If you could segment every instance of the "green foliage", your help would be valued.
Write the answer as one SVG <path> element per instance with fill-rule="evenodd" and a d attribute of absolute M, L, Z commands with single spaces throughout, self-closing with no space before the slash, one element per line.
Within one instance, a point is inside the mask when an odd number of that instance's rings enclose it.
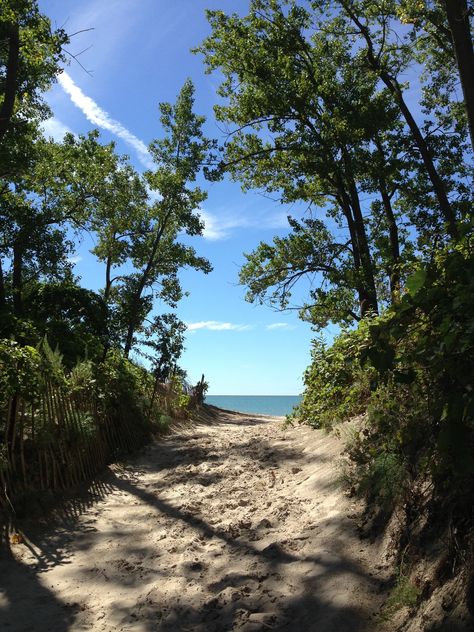
<path fill-rule="evenodd" d="M 397 397 L 401 397 L 402 393 L 377 389 L 370 399 L 369 412 L 367 417 L 360 427 L 354 429 L 354 435 L 346 447 L 346 454 L 349 459 L 344 468 L 345 482 L 355 489 L 357 493 L 380 505 L 388 515 L 398 502 L 405 499 L 408 487 L 411 480 L 407 455 L 400 448 L 402 432 L 399 428 L 403 425 L 408 426 L 407 416 L 418 425 L 417 411 L 411 409 L 411 403 Z"/>
<path fill-rule="evenodd" d="M 405 607 L 410 608 L 416 606 L 421 595 L 421 591 L 407 576 L 400 574 L 388 598 L 384 605 L 380 618 L 383 621 L 387 621 L 398 609 Z"/>
<path fill-rule="evenodd" d="M 70 371 L 64 366 L 62 354 L 44 339 L 36 350 L 9 340 L 0 340 L 0 475 L 2 482 L 0 493 L 0 506 L 10 509 L 28 505 L 29 495 L 40 491 L 65 489 L 94 476 L 106 464 L 138 448 L 155 433 L 165 432 L 176 417 L 186 418 L 190 413 L 192 402 L 179 375 L 174 375 L 164 398 L 155 398 L 154 377 L 151 373 L 127 360 L 119 351 L 111 350 L 103 363 L 86 360 L 79 362 Z"/>
<path fill-rule="evenodd" d="M 31 168 L 8 175 L 0 196 L 0 218 L 2 225 L 2 239 L 0 243 L 0 290 L 1 336 L 13 335 L 23 342 L 35 343 L 47 334 L 52 345 L 59 344 L 70 369 L 78 358 L 89 357 L 99 361 L 110 348 L 124 347 L 125 355 L 153 333 L 145 322 L 156 298 L 175 308 L 184 294 L 179 277 L 179 270 L 188 267 L 208 273 L 212 266 L 190 246 L 179 241 L 179 235 L 202 235 L 203 224 L 197 211 L 207 194 L 198 187 L 190 187 L 214 144 L 202 134 L 203 118 L 193 113 L 194 87 L 188 80 L 178 96 L 176 105 L 161 104 L 164 138 L 152 142 L 150 150 L 158 164 L 157 169 L 140 177 L 126 158 L 118 155 L 113 144 L 101 144 L 97 130 L 78 138 L 68 133 L 61 143 L 35 137 Z M 100 294 L 82 288 L 72 273 L 73 235 L 80 239 L 86 230 L 93 232 L 97 239 L 93 252 L 104 265 L 104 286 Z M 28 322 L 30 336 L 19 337 Z M 151 191 L 157 193 L 151 201 Z"/>
<path fill-rule="evenodd" d="M 40 352 L 44 365 L 48 368 L 49 378 L 57 382 L 62 383 L 64 382 L 65 374 L 65 369 L 63 361 L 63 355 L 57 346 L 53 349 L 50 345 L 46 336 L 45 336 L 37 347 Z"/>
<path fill-rule="evenodd" d="M 209 153 L 214 143 L 205 137 L 202 131 L 204 118 L 193 113 L 194 89 L 192 82 L 186 81 L 174 105 L 167 103 L 160 104 L 163 137 L 150 143 L 150 152 L 156 163 L 156 169 L 148 171 L 140 178 L 127 162 L 119 159 L 110 151 L 108 173 L 102 175 L 93 199 L 97 198 L 90 223 L 92 229 L 97 232 L 98 242 L 93 252 L 105 266 L 105 274 L 103 294 L 106 314 L 104 335 L 107 347 L 121 345 L 128 356 L 133 348 L 150 338 L 160 329 L 159 324 L 147 325 L 148 317 L 156 298 L 174 308 L 184 295 L 179 276 L 180 270 L 188 267 L 208 274 L 212 268 L 208 260 L 198 255 L 193 247 L 180 241 L 180 235 L 201 236 L 204 226 L 198 213 L 201 203 L 208 197 L 201 188 L 189 186 L 196 180 L 203 162 L 210 159 Z M 104 151 L 96 141 L 92 154 L 100 156 Z M 130 266 L 131 272 L 123 273 L 123 265 Z"/>
<path fill-rule="evenodd" d="M 165 414 L 161 414 L 157 420 L 156 422 L 157 428 L 157 432 L 160 433 L 166 433 L 170 428 L 173 422 L 173 420 L 170 416 Z"/>
<path fill-rule="evenodd" d="M 320 341 L 314 343 L 312 363 L 305 375 L 305 394 L 295 417 L 309 424 L 324 427 L 366 410 L 366 418 L 356 428 L 346 451 L 349 460 L 344 473 L 346 481 L 361 494 L 375 502 L 389 514 L 399 502 L 409 507 L 415 502 L 414 486 L 424 481 L 430 483 L 431 489 L 442 497 L 449 495 L 451 505 L 460 507 L 474 490 L 474 397 L 473 390 L 474 362 L 474 252 L 470 238 L 466 237 L 455 246 L 440 249 L 428 264 L 419 263 L 407 281 L 406 290 L 398 302 L 378 317 L 362 320 L 357 330 L 341 334 L 329 348 Z"/>
<path fill-rule="evenodd" d="M 42 362 L 41 357 L 37 350 L 28 346 L 22 347 L 13 341 L 7 340 L 0 340 L 0 395 L 2 403 L 6 402 L 13 394 L 18 393 L 28 398 L 34 398 L 39 392 L 41 381 L 41 372 Z"/>
<path fill-rule="evenodd" d="M 185 389 L 176 363 L 183 349 L 184 324 L 172 313 L 147 319 L 156 298 L 174 308 L 183 296 L 179 272 L 187 266 L 208 274 L 212 265 L 181 238 L 201 235 L 204 227 L 198 211 L 207 194 L 195 184 L 203 163 L 212 159 L 213 142 L 203 135 L 204 118 L 194 113 L 194 88 L 191 81 L 186 81 L 174 104 L 160 103 L 162 137 L 149 145 L 157 168 L 138 175 L 127 158 L 117 154 L 113 143 L 102 144 L 98 130 L 81 135 L 66 134 L 61 143 L 43 137 L 40 123 L 52 114 L 42 97 L 61 70 L 69 38 L 63 29 L 54 30 L 35 0 L 0 0 L 0 446 L 1 476 L 0 505 L 22 487 L 59 489 L 94 475 L 98 468 L 120 453 L 134 449 L 155 430 L 167 427 L 173 415 L 186 416 L 192 403 Z M 84 289 L 73 273 L 74 246 L 86 233 L 94 235 L 93 253 L 104 267 L 104 282 L 101 292 Z M 153 351 L 152 373 L 127 360 L 129 353 L 146 342 Z M 167 402 L 156 397 L 160 383 L 174 373 Z"/>
<path fill-rule="evenodd" d="M 24 311 L 34 324 L 38 336 L 46 336 L 52 347 L 59 347 L 64 358 L 64 364 L 69 368 L 73 367 L 79 359 L 87 358 L 96 360 L 100 359 L 103 350 L 106 313 L 103 299 L 98 293 L 80 287 L 70 278 L 61 282 L 41 283 L 32 284 L 32 288 L 27 295 L 27 300 Z"/>
<path fill-rule="evenodd" d="M 399 302 L 380 317 L 371 321 L 366 328 L 367 336 L 361 349 L 360 359 L 372 374 L 372 392 L 369 399 L 367 421 L 348 450 L 353 465 L 352 482 L 362 493 L 381 502 L 386 509 L 391 509 L 400 498 L 409 499 L 411 486 L 415 481 L 430 480 L 439 494 L 449 494 L 451 503 L 458 506 L 474 488 L 474 400 L 472 382 L 474 374 L 474 258 L 470 238 L 454 247 L 440 250 L 430 263 L 419 267 L 407 282 L 407 291 Z"/>
<path fill-rule="evenodd" d="M 362 370 L 360 363 L 361 350 L 367 336 L 366 327 L 344 333 L 337 337 L 330 348 L 321 339 L 313 340 L 312 361 L 304 376 L 305 389 L 302 400 L 293 413 L 292 417 L 315 427 L 324 427 L 329 428 L 334 425 L 364 411 L 370 394 L 370 372 Z"/>
<path fill-rule="evenodd" d="M 241 269 L 239 277 L 241 283 L 248 286 L 247 300 L 251 302 L 268 303 L 274 308 L 285 309 L 291 304 L 292 292 L 303 276 L 317 279 L 319 275 L 322 279 L 310 293 L 309 299 L 300 309 L 301 318 L 309 321 L 319 328 L 323 328 L 330 322 L 352 322 L 357 308 L 356 291 L 357 283 L 351 268 L 349 249 L 336 242 L 321 220 L 305 219 L 299 222 L 288 216 L 292 232 L 286 237 L 275 237 L 271 245 L 261 242 L 254 252 L 246 255 L 247 261 Z M 323 289 L 323 283 L 328 289 Z"/>
<path fill-rule="evenodd" d="M 416 606 L 422 593 L 421 588 L 411 580 L 409 570 L 407 567 L 406 561 L 408 550 L 407 545 L 402 552 L 396 580 L 377 618 L 382 622 L 386 622 L 393 616 L 395 612 L 402 608 L 412 608 Z"/>
<path fill-rule="evenodd" d="M 79 361 L 71 370 L 68 376 L 68 384 L 70 387 L 72 392 L 83 392 L 87 393 L 92 391 L 95 387 L 96 381 L 94 374 L 94 364 L 89 360 L 85 360 L 83 361 Z"/>
<path fill-rule="evenodd" d="M 47 16 L 40 12 L 36 0 L 0 0 L 0 9 L 0 94 L 1 119 L 0 124 L 0 178 L 23 171 L 31 166 L 31 161 L 35 153 L 34 141 L 38 135 L 38 123 L 50 115 L 50 111 L 44 100 L 42 95 L 53 83 L 65 57 L 63 47 L 70 40 L 63 29 L 53 30 L 50 21 Z"/>
<path fill-rule="evenodd" d="M 190 395 L 186 393 L 183 386 L 183 382 L 177 374 L 172 375 L 169 383 L 170 389 L 169 408 L 172 415 L 179 418 L 188 418 L 190 411 L 191 398 Z"/>
<path fill-rule="evenodd" d="M 379 375 L 385 380 L 390 372 L 395 381 L 407 381 L 413 393 L 422 384 L 429 385 L 430 392 L 424 396 L 429 405 L 428 416 L 424 421 L 430 426 L 429 442 L 436 456 L 432 461 L 433 472 L 442 477 L 448 475 L 472 478 L 474 470 L 471 448 L 474 437 L 474 392 L 472 383 L 474 372 L 473 356 L 474 348 L 474 254 L 470 238 L 453 248 L 440 251 L 431 263 L 418 270 L 412 277 L 408 292 L 398 306 L 389 312 L 385 323 L 374 323 L 371 335 L 373 348 L 382 347 L 390 352 L 391 359 Z"/>
<path fill-rule="evenodd" d="M 284 202 L 307 202 L 309 219 L 289 221 L 289 235 L 259 245 L 242 269 L 240 279 L 249 288 L 248 301 L 267 302 L 279 309 L 302 306 L 301 315 L 319 329 L 331 322 L 347 325 L 398 300 L 404 276 L 417 250 L 427 256 L 439 245 L 459 236 L 458 220 L 467 217 L 472 206 L 472 188 L 467 184 L 470 170 L 465 130 L 455 116 L 453 58 L 444 12 L 438 7 L 432 12 L 411 3 L 386 2 L 379 6 L 373 3 L 321 0 L 305 3 L 270 0 L 252 0 L 247 15 L 227 14 L 222 10 L 207 11 L 212 31 L 198 50 L 204 56 L 207 72 L 219 72 L 221 102 L 215 107 L 216 117 L 230 129 L 220 162 L 208 175 L 214 180 L 227 172 L 245 188 L 261 189 Z M 420 98 L 426 120 L 420 128 L 408 106 L 406 71 L 416 63 L 424 64 L 426 72 L 420 79 L 426 89 Z M 310 289 L 302 301 L 291 299 L 297 284 Z M 405 18 L 413 12 L 424 15 L 412 29 Z M 421 45 L 417 38 L 420 27 L 424 31 Z M 443 76 L 447 82 L 438 99 Z M 435 49 L 441 40 L 446 50 Z M 400 30 L 400 18 L 406 25 Z"/>
<path fill-rule="evenodd" d="M 145 354 L 152 362 L 152 370 L 156 379 L 164 383 L 177 367 L 177 363 L 184 349 L 184 333 L 186 330 L 186 324 L 180 321 L 174 313 L 168 313 L 154 318 L 147 330 L 147 338 L 144 345 L 153 352 Z"/>
<path fill-rule="evenodd" d="M 119 351 L 111 351 L 107 356 L 104 362 L 95 367 L 95 374 L 98 396 L 102 402 L 104 410 L 112 416 L 134 420 L 138 431 L 148 426 L 146 390 L 151 380 L 151 376 L 143 369 L 135 365 L 124 357 Z"/>

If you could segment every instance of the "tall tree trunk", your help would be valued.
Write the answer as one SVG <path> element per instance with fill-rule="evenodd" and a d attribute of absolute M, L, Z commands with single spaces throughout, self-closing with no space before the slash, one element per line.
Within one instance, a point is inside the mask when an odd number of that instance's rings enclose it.
<path fill-rule="evenodd" d="M 375 138 L 374 140 L 380 159 L 380 166 L 378 170 L 378 183 L 383 205 L 385 217 L 389 233 L 390 251 L 391 260 L 388 271 L 390 283 L 391 301 L 393 305 L 399 299 L 400 285 L 400 270 L 399 272 L 400 256 L 399 233 L 387 185 L 383 169 L 386 162 L 382 144 L 379 138 Z"/>
<path fill-rule="evenodd" d="M 148 264 L 143 272 L 137 289 L 132 298 L 128 322 L 127 331 L 124 349 L 124 354 L 126 358 L 128 358 L 133 344 L 133 338 L 136 330 L 140 323 L 138 322 L 139 306 L 139 302 L 147 282 L 151 266 Z"/>
<path fill-rule="evenodd" d="M 441 212 L 448 227 L 448 231 L 453 239 L 458 239 L 458 234 L 455 213 L 449 201 L 444 183 L 437 170 L 430 150 L 425 138 L 405 101 L 402 89 L 398 81 L 382 66 L 379 55 L 375 54 L 372 38 L 368 28 L 354 12 L 352 4 L 346 0 L 342 0 L 342 5 L 350 18 L 358 28 L 367 45 L 366 56 L 370 67 L 376 72 L 393 96 L 409 128 L 414 141 L 419 151 L 429 178 L 432 184 Z"/>
<path fill-rule="evenodd" d="M 130 317 L 128 325 L 125 344 L 124 349 L 124 354 L 126 358 L 128 358 L 133 344 L 133 337 L 137 327 L 136 322 L 136 310 L 134 309 L 133 315 L 133 319 Z"/>
<path fill-rule="evenodd" d="M 422 158 L 443 216 L 448 227 L 448 231 L 453 239 L 458 239 L 458 232 L 455 215 L 454 211 L 449 201 L 444 183 L 439 174 L 434 163 L 429 147 L 420 129 L 404 99 L 403 92 L 397 80 L 392 77 L 386 72 L 382 70 L 380 74 L 382 80 L 392 93 L 403 115 Z"/>
<path fill-rule="evenodd" d="M 348 193 L 354 221 L 354 227 L 357 240 L 366 296 L 365 300 L 361 308 L 361 317 L 371 312 L 378 314 L 378 305 L 377 294 L 374 275 L 374 268 L 368 240 L 358 192 L 353 173 L 350 154 L 344 147 L 343 152 L 343 160 L 346 174 L 345 175 L 348 186 Z"/>
<path fill-rule="evenodd" d="M 356 290 L 358 295 L 358 299 L 361 319 L 370 311 L 370 307 L 373 297 L 366 285 L 361 258 L 357 230 L 353 216 L 350 198 L 342 183 L 340 177 L 338 177 L 338 195 L 337 197 L 339 205 L 346 219 L 351 241 L 351 247 L 356 275 Z"/>
<path fill-rule="evenodd" d="M 4 277 L 3 272 L 2 261 L 0 257 L 0 312 L 5 310 L 6 308 L 6 295 Z"/>
<path fill-rule="evenodd" d="M 22 283 L 23 252 L 21 247 L 18 242 L 13 245 L 13 264 L 12 283 L 13 305 L 14 316 L 21 317 L 23 313 L 22 290 L 23 290 Z"/>
<path fill-rule="evenodd" d="M 464 99 L 472 147 L 474 151 L 474 53 L 469 16 L 469 9 L 467 4 L 467 0 L 444 0 L 445 7 L 455 52 L 456 58 Z"/>
<path fill-rule="evenodd" d="M 102 361 L 105 361 L 108 351 L 110 347 L 110 315 L 109 302 L 112 285 L 111 275 L 112 265 L 112 261 L 110 255 L 106 262 L 106 267 L 104 295 L 105 315 L 104 347 L 102 357 Z"/>
<path fill-rule="evenodd" d="M 19 28 L 18 24 L 10 24 L 8 29 L 9 33 L 8 38 L 8 54 L 3 101 L 0 111 L 0 145 L 3 140 L 5 134 L 7 130 L 14 111 L 15 100 L 17 88 L 17 83 L 19 56 L 20 41 L 19 36 Z"/>
<path fill-rule="evenodd" d="M 112 285 L 111 275 L 112 263 L 111 257 L 109 255 L 106 262 L 106 275 L 104 293 L 104 300 L 107 305 L 109 301 Z"/>
<path fill-rule="evenodd" d="M 400 273 L 399 269 L 400 259 L 399 239 L 398 228 L 393 211 L 390 197 L 387 190 L 386 183 L 383 177 L 379 177 L 379 189 L 381 194 L 385 216 L 389 233 L 390 249 L 391 261 L 389 267 L 390 291 L 392 304 L 396 303 L 400 294 Z"/>
<path fill-rule="evenodd" d="M 156 257 L 160 243 L 174 209 L 173 200 L 169 200 L 170 207 L 168 211 L 165 215 L 160 226 L 157 231 L 151 252 L 147 263 L 143 271 L 137 288 L 132 299 L 131 308 L 124 349 L 124 354 L 128 359 L 133 343 L 133 337 L 138 326 L 138 313 L 139 307 L 138 303 L 145 287 L 149 281 L 151 271 L 156 263 Z"/>

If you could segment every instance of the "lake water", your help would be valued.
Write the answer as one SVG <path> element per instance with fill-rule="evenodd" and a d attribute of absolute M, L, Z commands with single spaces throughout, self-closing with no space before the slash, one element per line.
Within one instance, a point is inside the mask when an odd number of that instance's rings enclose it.
<path fill-rule="evenodd" d="M 228 395 L 208 395 L 206 398 L 206 403 L 228 410 L 249 413 L 264 414 L 278 416 L 284 416 L 290 413 L 294 407 L 301 401 L 301 396 L 260 396 Z"/>

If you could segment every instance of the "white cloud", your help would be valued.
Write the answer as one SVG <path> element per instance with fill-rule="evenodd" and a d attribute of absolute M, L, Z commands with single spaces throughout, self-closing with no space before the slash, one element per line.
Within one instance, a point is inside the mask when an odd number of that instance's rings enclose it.
<path fill-rule="evenodd" d="M 52 117 L 42 122 L 41 126 L 47 138 L 51 137 L 54 141 L 59 142 L 63 141 L 65 133 L 73 133 L 72 130 L 58 119 L 54 117 Z"/>
<path fill-rule="evenodd" d="M 148 170 L 154 167 L 153 162 L 146 146 L 143 142 L 119 122 L 111 118 L 109 114 L 105 111 L 91 98 L 84 94 L 67 73 L 63 71 L 58 77 L 58 81 L 63 89 L 70 97 L 72 101 L 84 114 L 89 121 L 95 125 L 112 133 L 123 140 L 135 150 L 140 161 Z"/>
<path fill-rule="evenodd" d="M 271 229 L 275 229 L 288 228 L 288 212 L 280 212 L 276 213 L 272 213 L 268 214 L 264 217 L 260 223 L 260 227 Z"/>
<path fill-rule="evenodd" d="M 277 330 L 290 329 L 294 329 L 295 327 L 284 322 L 276 322 L 278 323 L 274 323 L 267 325 L 266 329 L 269 330 Z"/>
<path fill-rule="evenodd" d="M 251 326 L 247 325 L 241 325 L 227 322 L 215 321 L 202 321 L 198 322 L 192 323 L 187 323 L 187 327 L 188 331 L 206 330 L 215 331 L 243 331 L 251 329 Z"/>
<path fill-rule="evenodd" d="M 109 65 L 111 59 L 116 59 L 124 52 L 134 30 L 139 28 L 143 23 L 150 25 L 149 14 L 157 0 L 141 0 L 139 10 L 136 3 L 129 0 L 109 0 L 100 2 L 99 0 L 89 0 L 73 1 L 63 1 L 67 8 L 67 16 L 66 28 L 68 32 L 83 31 L 77 37 L 72 39 L 70 47 L 75 54 L 77 50 L 87 49 L 91 44 L 92 52 L 79 58 L 85 67 L 95 72 L 104 68 Z M 167 22 L 163 23 L 168 27 Z"/>
<path fill-rule="evenodd" d="M 214 242 L 229 237 L 231 231 L 235 229 L 249 226 L 249 220 L 242 216 L 229 216 L 224 215 L 218 217 L 208 212 L 201 209 L 199 213 L 205 225 L 203 233 L 204 238 Z"/>
<path fill-rule="evenodd" d="M 237 210 L 233 215 L 227 212 L 216 214 L 201 209 L 199 213 L 205 224 L 205 228 L 203 234 L 204 238 L 210 241 L 216 241 L 225 239 L 231 236 L 232 232 L 240 228 L 279 229 L 288 227 L 287 215 L 284 213 L 256 213 L 253 211 L 249 214 L 245 214 L 243 210 Z"/>
<path fill-rule="evenodd" d="M 68 257 L 67 261 L 72 264 L 74 265 L 82 261 L 82 256 L 78 255 L 75 255 Z"/>

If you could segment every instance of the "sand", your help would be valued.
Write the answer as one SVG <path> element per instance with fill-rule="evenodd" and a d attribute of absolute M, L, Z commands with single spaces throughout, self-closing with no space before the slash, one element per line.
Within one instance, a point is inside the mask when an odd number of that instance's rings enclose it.
<path fill-rule="evenodd" d="M 0 558 L 0 631 L 60 632 L 81 630 L 150 632 L 155 631 L 224 632 L 234 630 L 250 632 L 273 630 L 333 632 L 381 630 L 375 615 L 382 597 L 382 576 L 374 546 L 357 536 L 357 508 L 337 483 L 337 461 L 343 445 L 338 438 L 306 427 L 283 429 L 280 418 L 231 413 L 215 409 L 211 417 L 200 423 L 184 426 L 151 444 L 121 467 L 115 465 L 92 487 L 91 496 L 71 504 L 56 527 L 40 524 L 25 528 L 25 542 L 14 545 Z"/>

